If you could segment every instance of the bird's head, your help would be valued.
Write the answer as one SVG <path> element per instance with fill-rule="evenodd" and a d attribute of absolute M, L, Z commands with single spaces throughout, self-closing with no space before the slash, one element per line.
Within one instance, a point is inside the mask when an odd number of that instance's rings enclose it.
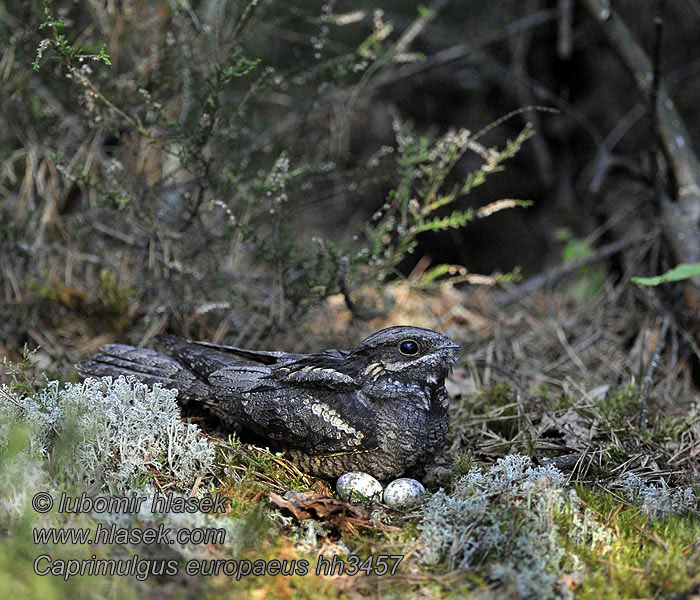
<path fill-rule="evenodd" d="M 398 383 L 420 385 L 441 386 L 450 368 L 456 361 L 460 346 L 441 333 L 428 329 L 409 326 L 396 326 L 378 331 L 364 340 L 349 354 L 348 359 L 354 363 L 361 381 L 373 389 L 377 389 L 384 385 L 388 391 Z"/>

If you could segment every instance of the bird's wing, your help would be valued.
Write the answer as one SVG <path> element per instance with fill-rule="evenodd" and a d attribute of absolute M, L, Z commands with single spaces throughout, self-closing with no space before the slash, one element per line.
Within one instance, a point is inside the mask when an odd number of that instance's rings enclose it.
<path fill-rule="evenodd" d="M 247 419 L 239 419 L 246 425 L 271 439 L 293 447 L 301 448 L 310 453 L 319 453 L 366 450 L 377 447 L 376 424 L 376 415 L 372 407 L 363 399 L 361 391 L 356 389 L 343 391 L 326 387 L 310 387 L 306 385 L 270 383 L 261 383 L 242 394 L 243 400 L 234 400 L 241 403 Z"/>
<path fill-rule="evenodd" d="M 275 351 L 264 351 L 252 350 L 229 345 L 221 345 L 208 342 L 196 341 L 190 343 L 200 347 L 215 350 L 222 353 L 267 365 L 274 365 L 306 358 L 310 356 L 321 356 L 344 357 L 348 355 L 349 351 L 337 350 L 328 350 L 319 355 L 313 355 Z M 172 338 L 176 336 L 158 336 L 157 340 L 167 342 L 167 338 Z M 174 338 L 177 339 L 182 341 L 182 338 Z"/>
<path fill-rule="evenodd" d="M 269 376 L 278 382 L 346 390 L 354 389 L 357 385 L 351 377 L 342 373 L 343 360 L 348 353 L 340 350 L 331 350 L 318 354 L 299 354 L 263 351 L 252 351 L 230 346 L 225 346 L 187 340 L 176 336 L 164 335 L 157 338 L 158 343 L 166 348 L 168 354 L 174 357 L 203 381 L 218 387 L 248 387 L 247 382 Z"/>
<path fill-rule="evenodd" d="M 249 351 L 232 347 L 193 341 L 171 335 L 161 335 L 156 338 L 157 343 L 166 349 L 167 354 L 175 358 L 202 380 L 207 382 L 211 376 L 219 382 L 233 385 L 236 374 L 240 374 L 246 380 L 245 373 L 265 375 L 269 375 L 272 371 L 271 365 L 283 360 L 284 353 Z M 221 371 L 228 372 L 230 376 L 227 381 L 223 374 L 213 375 Z M 215 384 L 213 380 L 209 383 Z"/>
<path fill-rule="evenodd" d="M 271 369 L 270 373 L 259 377 L 244 389 L 240 385 L 227 389 L 225 380 L 233 380 L 240 377 L 240 366 L 228 366 L 211 373 L 208 378 L 209 383 L 224 392 L 220 397 L 230 412 L 237 412 L 239 422 L 276 441 L 311 452 L 354 451 L 376 447 L 376 415 L 374 409 L 364 396 L 357 382 L 342 371 L 343 354 L 327 353 L 308 355 L 270 367 L 254 367 Z"/>
<path fill-rule="evenodd" d="M 205 401 L 213 410 L 271 439 L 287 445 L 321 453 L 332 451 L 353 451 L 376 447 L 376 416 L 371 404 L 366 401 L 357 383 L 341 370 L 346 352 L 332 351 L 310 355 L 248 351 L 243 349 L 193 342 L 174 336 L 160 336 L 158 340 L 167 351 L 209 386 L 209 394 Z"/>
<path fill-rule="evenodd" d="M 307 386 L 312 389 L 326 388 L 335 390 L 352 391 L 358 389 L 359 384 L 346 370 L 344 359 L 347 353 L 335 350 L 337 351 L 329 351 L 319 354 L 303 355 L 296 359 L 283 362 L 273 368 L 272 377 L 282 384 L 297 385 L 301 387 Z"/>
<path fill-rule="evenodd" d="M 303 354 L 297 354 L 278 351 L 258 351 L 246 349 L 228 345 L 222 345 L 206 342 L 197 341 L 190 343 L 197 347 L 209 349 L 232 356 L 267 365 L 273 365 L 286 360 L 292 360 L 303 357 Z M 160 339 L 167 336 L 159 336 Z"/>

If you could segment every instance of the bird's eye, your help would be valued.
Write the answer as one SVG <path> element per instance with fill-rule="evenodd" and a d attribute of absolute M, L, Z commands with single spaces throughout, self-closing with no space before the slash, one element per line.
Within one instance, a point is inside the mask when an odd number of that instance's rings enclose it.
<path fill-rule="evenodd" d="M 417 354 L 419 350 L 419 347 L 417 342 L 411 339 L 403 340 L 399 345 L 399 349 L 402 354 L 409 356 L 413 356 Z"/>

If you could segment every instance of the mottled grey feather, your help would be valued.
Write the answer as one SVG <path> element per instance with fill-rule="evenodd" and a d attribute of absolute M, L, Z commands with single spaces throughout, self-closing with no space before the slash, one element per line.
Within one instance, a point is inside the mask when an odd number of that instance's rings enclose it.
<path fill-rule="evenodd" d="M 448 424 L 445 376 L 456 358 L 457 345 L 435 331 L 413 327 L 393 327 L 375 333 L 350 351 L 332 350 L 310 355 L 259 351 L 186 340 L 175 336 L 160 336 L 157 340 L 166 353 L 117 344 L 104 345 L 99 352 L 77 366 L 82 375 L 131 375 L 147 383 L 158 383 L 179 390 L 181 397 L 202 401 L 228 422 L 233 421 L 256 432 L 284 450 L 303 467 L 321 476 L 336 476 L 351 470 L 363 470 L 381 478 L 393 477 L 428 460 L 444 441 Z"/>

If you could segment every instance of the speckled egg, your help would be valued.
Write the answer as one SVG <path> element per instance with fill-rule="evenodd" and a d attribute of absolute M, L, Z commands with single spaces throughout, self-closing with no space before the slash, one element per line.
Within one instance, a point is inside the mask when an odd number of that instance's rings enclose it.
<path fill-rule="evenodd" d="M 367 473 L 361 472 L 350 472 L 343 475 L 337 480 L 336 489 L 341 498 L 347 501 L 379 501 L 382 497 L 383 488 L 379 481 Z"/>
<path fill-rule="evenodd" d="M 390 507 L 401 507 L 410 505 L 415 503 L 422 497 L 425 492 L 425 488 L 419 481 L 409 478 L 400 478 L 389 483 L 384 491 L 383 498 L 383 502 Z"/>

